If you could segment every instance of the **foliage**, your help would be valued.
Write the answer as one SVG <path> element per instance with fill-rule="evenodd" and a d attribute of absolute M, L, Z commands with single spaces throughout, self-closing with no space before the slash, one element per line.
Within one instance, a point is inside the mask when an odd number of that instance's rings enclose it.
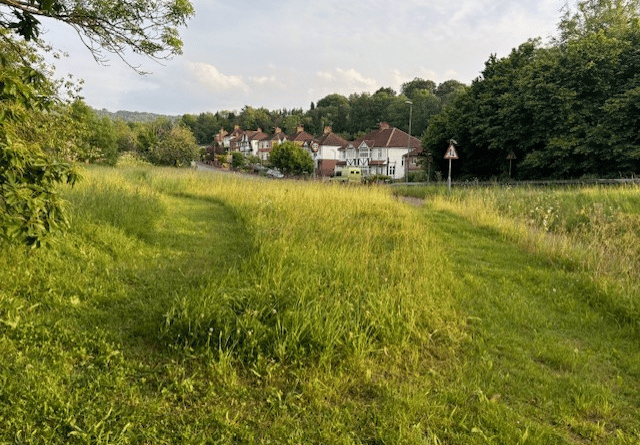
<path fill-rule="evenodd" d="M 199 144 L 210 144 L 221 128 L 231 132 L 236 125 L 246 130 L 262 129 L 265 133 L 271 133 L 278 127 L 287 134 L 295 133 L 296 128 L 301 124 L 310 134 L 321 135 L 327 126 L 331 127 L 333 132 L 349 140 L 367 133 L 383 121 L 408 132 L 409 120 L 409 108 L 406 103 L 408 97 L 404 94 L 399 95 L 390 88 L 381 88 L 373 94 L 367 93 L 353 94 L 348 97 L 338 94 L 330 94 L 320 99 L 310 110 L 294 109 L 271 110 L 246 106 L 237 114 L 227 111 L 182 116 L 182 122 L 192 130 Z M 438 85 L 433 81 L 417 78 L 405 85 L 413 101 L 412 134 L 420 136 L 426 129 L 432 117 L 440 112 L 442 108 L 465 90 L 466 85 L 454 80 L 448 80 Z"/>
<path fill-rule="evenodd" d="M 183 115 L 181 119 L 182 124 L 189 128 L 192 132 L 196 140 L 199 145 L 205 145 L 212 144 L 217 133 L 219 132 L 221 125 L 216 115 L 208 112 L 199 114 L 197 117 L 193 115 L 187 114 Z"/>
<path fill-rule="evenodd" d="M 161 135 L 158 139 L 155 144 L 150 147 L 149 154 L 149 160 L 153 163 L 158 165 L 177 166 L 179 167 L 187 165 L 198 158 L 200 151 L 190 130 L 185 127 L 179 126 L 174 126 L 166 133 Z"/>
<path fill-rule="evenodd" d="M 27 41 L 39 39 L 42 25 L 37 17 L 49 17 L 70 25 L 78 34 L 97 61 L 106 62 L 105 51 L 116 55 L 124 60 L 126 51 L 130 50 L 157 59 L 165 59 L 181 53 L 182 43 L 178 34 L 178 27 L 185 25 L 187 20 L 195 13 L 190 0 L 167 0 L 130 2 L 97 0 L 78 2 L 70 2 L 63 0 L 38 0 L 24 1 L 0 0 L 0 6 L 6 9 L 0 10 L 0 28 L 14 30 Z"/>
<path fill-rule="evenodd" d="M 235 151 L 231 153 L 231 167 L 236 170 L 242 169 L 245 165 L 246 163 L 246 159 L 244 155 L 241 153 Z"/>
<path fill-rule="evenodd" d="M 637 47 L 640 42 L 640 21 L 636 2 L 594 0 L 577 3 L 578 14 L 567 13 L 560 25 L 561 36 L 553 46 L 543 47 L 538 40 L 531 40 L 514 49 L 509 56 L 501 59 L 491 56 L 486 63 L 482 76 L 474 81 L 468 91 L 459 96 L 434 119 L 425 135 L 424 144 L 432 149 L 440 163 L 450 137 L 459 142 L 459 161 L 454 162 L 455 176 L 465 178 L 494 178 L 507 177 L 509 168 L 508 154 L 515 153 L 514 176 L 518 178 L 567 178 L 594 175 L 605 177 L 632 176 L 640 166 L 640 141 L 633 125 L 637 120 L 637 92 L 640 87 L 637 73 L 640 69 Z"/>
<path fill-rule="evenodd" d="M 3 34 L 4 39 L 0 44 L 3 50 L 0 56 L 0 239 L 22 242 L 30 246 L 40 246 L 47 238 L 48 234 L 67 224 L 63 201 L 58 194 L 56 188 L 59 183 L 75 183 L 79 176 L 71 164 L 50 158 L 38 143 L 38 137 L 23 137 L 27 128 L 38 126 L 38 116 L 45 116 L 52 107 L 54 88 L 43 72 L 23 63 L 28 60 L 37 65 L 40 61 L 31 48 L 11 41 Z M 14 51 L 4 52 L 10 45 Z"/>
<path fill-rule="evenodd" d="M 311 174 L 314 169 L 313 160 L 308 152 L 293 142 L 289 141 L 282 142 L 284 143 L 274 145 L 269 158 L 272 166 L 278 169 L 285 175 L 298 175 Z"/>

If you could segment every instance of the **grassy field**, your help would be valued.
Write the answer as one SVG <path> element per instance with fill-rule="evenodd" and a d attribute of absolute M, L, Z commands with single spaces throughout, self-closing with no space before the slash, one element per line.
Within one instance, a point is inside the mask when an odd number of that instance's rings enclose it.
<path fill-rule="evenodd" d="M 203 444 L 485 444 L 634 444 L 640 442 L 637 267 L 638 188 L 559 190 L 549 193 L 497 189 L 447 195 L 434 188 L 417 191 L 428 198 L 422 207 L 411 206 L 393 197 L 386 188 L 345 187 L 290 181 L 253 180 L 229 174 L 131 167 L 115 169 L 89 168 L 81 185 L 64 192 L 73 215 L 73 229 L 57 238 L 51 248 L 33 251 L 2 245 L 0 277 L 0 444 L 24 443 Z"/>

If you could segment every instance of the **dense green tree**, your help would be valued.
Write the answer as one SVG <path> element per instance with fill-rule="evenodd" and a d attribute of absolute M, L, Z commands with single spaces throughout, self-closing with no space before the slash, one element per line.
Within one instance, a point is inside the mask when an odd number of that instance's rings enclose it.
<path fill-rule="evenodd" d="M 58 184 L 66 182 L 73 184 L 79 176 L 71 164 L 62 159 L 48 155 L 40 144 L 39 132 L 28 130 L 40 126 L 40 116 L 46 116 L 56 105 L 54 100 L 56 92 L 55 86 L 43 73 L 40 58 L 33 49 L 19 42 L 13 41 L 9 35 L 0 29 L 0 240 L 19 241 L 35 247 L 44 243 L 50 233 L 67 224 L 63 202 L 55 189 Z"/>
<path fill-rule="evenodd" d="M 187 128 L 181 125 L 171 126 L 168 132 L 161 134 L 158 138 L 157 142 L 150 148 L 148 157 L 151 162 L 158 165 L 175 166 L 179 167 L 184 166 L 188 166 L 190 162 L 198 159 L 199 152 L 199 148 L 191 131 Z"/>
<path fill-rule="evenodd" d="M 275 127 L 273 118 L 271 114 L 267 109 L 263 108 L 256 109 L 247 105 L 242 110 L 239 116 L 241 127 L 246 130 L 255 130 L 259 128 L 267 132 L 272 132 Z"/>
<path fill-rule="evenodd" d="M 558 26 L 559 32 L 556 42 L 563 43 L 582 38 L 590 34 L 602 32 L 610 34 L 638 26 L 637 18 L 640 11 L 640 0 L 583 0 L 578 2 L 573 9 L 567 3 L 564 8 L 564 14 Z"/>
<path fill-rule="evenodd" d="M 137 136 L 132 127 L 119 118 L 113 123 L 115 135 L 115 141 L 116 147 L 119 153 L 126 152 L 132 152 L 137 150 Z"/>
<path fill-rule="evenodd" d="M 63 204 L 56 192 L 56 185 L 63 182 L 75 182 L 78 176 L 70 163 L 61 160 L 61 155 L 78 154 L 68 148 L 72 144 L 85 142 L 88 147 L 99 148 L 103 159 L 114 159 L 111 155 L 116 153 L 114 134 L 108 122 L 91 116 L 84 110 L 69 108 L 59 100 L 56 85 L 48 79 L 46 69 L 33 49 L 14 39 L 16 35 L 28 42 L 33 41 L 39 43 L 41 24 L 38 17 L 48 17 L 68 24 L 76 30 L 97 61 L 106 62 L 105 52 L 116 55 L 126 61 L 125 55 L 129 50 L 157 59 L 164 59 L 181 52 L 182 43 L 176 30 L 195 12 L 189 0 L 141 1 L 132 2 L 95 0 L 79 1 L 57 0 L 0 0 L 0 238 L 23 241 L 30 245 L 40 245 L 54 229 L 66 223 Z M 56 146 L 55 142 L 61 131 L 50 131 L 50 142 L 43 142 L 41 129 L 46 125 L 57 130 L 76 117 L 83 119 L 79 131 L 71 132 L 67 141 Z"/>
<path fill-rule="evenodd" d="M 350 115 L 350 111 L 351 107 L 348 100 L 345 96 L 338 94 L 331 94 L 318 101 L 315 109 L 309 112 L 319 116 L 320 120 L 317 126 L 319 129 L 318 133 L 322 132 L 325 126 L 330 125 L 335 133 L 342 133 L 348 131 L 348 126 Z"/>
<path fill-rule="evenodd" d="M 276 144 L 272 150 L 269 158 L 272 166 L 280 170 L 284 175 L 299 175 L 312 174 L 314 167 L 313 160 L 308 152 L 293 142 L 286 141 L 281 144 Z"/>
<path fill-rule="evenodd" d="M 222 127 L 217 115 L 209 112 L 201 113 L 197 116 L 190 114 L 183 115 L 180 121 L 185 126 L 190 129 L 199 145 L 209 145 L 213 143 L 215 136 Z"/>
<path fill-rule="evenodd" d="M 246 165 L 246 159 L 244 155 L 242 153 L 238 152 L 232 152 L 231 155 L 231 167 L 236 170 L 238 170 L 242 168 Z"/>
<path fill-rule="evenodd" d="M 587 175 L 612 176 L 635 174 L 640 167 L 640 146 L 637 132 L 640 59 L 637 49 L 640 43 L 640 24 L 636 2 L 592 0 L 577 3 L 577 13 L 566 13 L 559 27 L 562 36 L 549 46 L 542 46 L 535 40 L 524 43 L 505 58 L 490 57 L 480 78 L 476 79 L 468 90 L 458 95 L 431 124 L 425 136 L 425 145 L 441 147 L 446 139 L 453 137 L 460 143 L 460 174 L 471 177 L 500 177 L 508 174 L 506 157 L 512 152 L 516 155 L 515 175 L 524 178 L 569 178 Z"/>
<path fill-rule="evenodd" d="M 420 91 L 423 90 L 433 94 L 436 89 L 436 83 L 430 80 L 425 80 L 417 77 L 411 81 L 402 84 L 401 89 L 401 93 L 410 99 L 413 99 L 415 94 Z"/>
<path fill-rule="evenodd" d="M 97 116 L 94 110 L 81 100 L 76 100 L 69 107 L 70 114 L 74 127 L 76 137 L 75 144 L 73 151 L 75 159 L 83 162 L 96 163 L 106 163 L 111 165 L 115 165 L 118 155 L 118 149 L 116 143 L 116 134 L 111 120 L 105 116 L 101 118 Z"/>
<path fill-rule="evenodd" d="M 439 84 L 434 93 L 439 100 L 442 107 L 452 102 L 455 97 L 466 89 L 467 87 L 466 85 L 456 80 L 448 80 L 440 84 Z"/>

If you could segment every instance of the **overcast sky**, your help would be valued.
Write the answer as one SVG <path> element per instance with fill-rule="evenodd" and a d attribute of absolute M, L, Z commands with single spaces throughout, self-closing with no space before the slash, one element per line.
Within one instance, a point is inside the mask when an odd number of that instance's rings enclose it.
<path fill-rule="evenodd" d="M 48 32 L 42 36 L 57 48 L 67 52 L 70 56 L 55 62 L 58 76 L 71 73 L 85 81 L 82 94 L 88 104 L 98 109 L 140 111 L 176 115 L 224 110 L 239 110 L 246 105 L 274 109 L 309 108 L 311 103 L 333 93 L 347 95 L 367 91 L 372 93 L 381 87 L 391 87 L 399 92 L 401 84 L 418 77 L 439 82 L 455 79 L 468 84 L 479 75 L 490 55 L 507 56 L 511 50 L 530 38 L 554 36 L 565 0 L 211 0 L 192 0 L 197 14 L 181 32 L 184 43 L 184 54 L 160 65 L 150 60 L 130 60 L 152 73 L 142 77 L 114 56 L 108 67 L 97 64 L 72 29 L 47 22 Z"/>

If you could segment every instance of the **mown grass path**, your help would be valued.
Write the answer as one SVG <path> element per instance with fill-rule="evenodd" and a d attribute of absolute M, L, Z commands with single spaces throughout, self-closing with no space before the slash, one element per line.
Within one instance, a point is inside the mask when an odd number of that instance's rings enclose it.
<path fill-rule="evenodd" d="M 89 329 L 100 327 L 110 331 L 118 341 L 135 349 L 141 347 L 140 353 L 145 354 L 155 343 L 163 321 L 163 317 L 169 306 L 178 298 L 208 284 L 214 276 L 238 265 L 247 256 L 251 238 L 232 210 L 220 201 L 165 195 L 166 212 L 157 225 L 157 229 L 145 236 L 146 250 L 133 263 L 113 264 L 117 275 L 113 278 L 125 288 L 119 292 L 110 294 L 96 305 L 94 310 L 85 313 Z"/>
<path fill-rule="evenodd" d="M 640 368 L 638 332 L 635 327 L 617 322 L 613 315 L 605 313 L 597 305 L 599 291 L 588 276 L 545 258 L 528 253 L 493 229 L 477 227 L 456 215 L 427 207 L 421 209 L 430 228 L 439 232 L 458 280 L 459 309 L 467 318 L 468 338 L 460 352 L 458 368 L 446 378 L 448 386 L 444 391 L 452 409 L 450 439 L 462 439 L 465 430 L 482 437 L 482 441 L 502 443 L 512 430 L 511 440 L 530 441 L 537 436 L 535 443 L 578 443 L 591 440 L 597 443 L 633 443 L 639 439 L 637 415 L 640 410 Z"/>

